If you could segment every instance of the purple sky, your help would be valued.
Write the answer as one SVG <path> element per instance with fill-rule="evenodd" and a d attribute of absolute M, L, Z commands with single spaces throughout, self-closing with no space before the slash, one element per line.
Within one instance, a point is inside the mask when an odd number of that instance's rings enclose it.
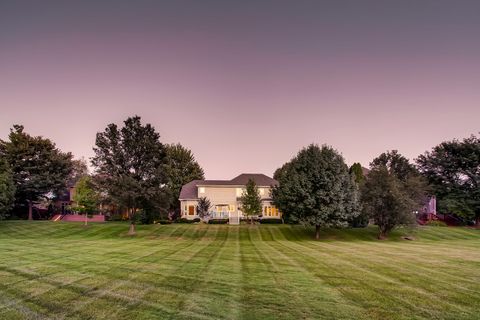
<path fill-rule="evenodd" d="M 446 139 L 461 138 L 480 131 L 480 1 L 405 1 L 338 1 L 280 1 L 75 1 L 0 1 L 0 138 L 5 138 L 14 123 L 24 124 L 29 133 L 51 138 L 62 150 L 73 152 L 76 157 L 91 157 L 96 132 L 101 131 L 111 122 L 121 123 L 128 116 L 137 114 L 155 126 L 165 143 L 179 142 L 191 149 L 210 179 L 229 179 L 242 172 L 261 172 L 269 175 L 308 143 L 330 144 L 343 154 L 348 164 L 358 161 L 366 166 L 377 154 L 395 148 L 411 159 Z"/>

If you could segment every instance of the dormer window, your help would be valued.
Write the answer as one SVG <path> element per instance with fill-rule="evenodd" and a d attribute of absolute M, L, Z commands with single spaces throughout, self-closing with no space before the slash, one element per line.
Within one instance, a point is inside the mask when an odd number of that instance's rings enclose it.
<path fill-rule="evenodd" d="M 199 192 L 200 194 L 204 194 L 205 192 L 205 187 L 199 187 Z"/>
<path fill-rule="evenodd" d="M 264 188 L 259 188 L 259 193 L 262 197 L 263 196 L 265 191 Z"/>

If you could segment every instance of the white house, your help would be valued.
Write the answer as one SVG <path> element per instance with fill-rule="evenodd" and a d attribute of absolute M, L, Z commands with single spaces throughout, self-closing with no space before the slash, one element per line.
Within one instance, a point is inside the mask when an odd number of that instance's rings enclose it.
<path fill-rule="evenodd" d="M 210 218 L 216 219 L 221 218 L 229 218 L 231 223 L 238 223 L 239 219 L 244 217 L 241 208 L 240 198 L 246 187 L 247 182 L 252 179 L 257 185 L 262 204 L 262 209 L 261 218 L 280 218 L 281 214 L 277 208 L 272 204 L 271 193 L 272 186 L 279 185 L 277 181 L 263 174 L 242 174 L 230 180 L 194 180 L 182 187 L 179 198 L 181 207 L 181 218 L 194 219 L 198 217 L 196 210 L 197 203 L 199 198 L 204 197 L 210 200 L 212 207 L 211 206 Z"/>

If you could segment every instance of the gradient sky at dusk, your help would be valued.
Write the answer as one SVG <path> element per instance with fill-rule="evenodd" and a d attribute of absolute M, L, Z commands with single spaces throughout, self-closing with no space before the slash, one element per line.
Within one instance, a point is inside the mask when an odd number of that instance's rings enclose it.
<path fill-rule="evenodd" d="M 155 126 L 165 143 L 179 142 L 191 149 L 210 179 L 229 179 L 242 172 L 259 172 L 272 175 L 274 170 L 288 160 L 302 147 L 310 143 L 329 144 L 342 152 L 348 164 L 358 161 L 365 166 L 376 156 L 386 150 L 395 149 L 412 159 L 445 139 L 462 138 L 480 131 L 480 1 L 438 0 L 320 1 L 260 1 L 44 1 L 0 0 L 0 138 L 6 138 L 13 123 L 25 124 L 26 132 L 51 138 L 62 150 L 73 152 L 76 157 L 91 157 L 96 133 L 112 122 L 120 123 L 128 116 L 137 114 Z"/>

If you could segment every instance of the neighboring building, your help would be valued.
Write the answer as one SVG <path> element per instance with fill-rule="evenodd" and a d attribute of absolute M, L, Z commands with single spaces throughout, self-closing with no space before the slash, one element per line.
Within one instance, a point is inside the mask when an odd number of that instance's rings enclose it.
<path fill-rule="evenodd" d="M 244 217 L 241 208 L 240 198 L 246 187 L 248 180 L 251 179 L 255 182 L 258 188 L 262 204 L 262 209 L 261 218 L 280 218 L 281 214 L 276 207 L 272 204 L 271 193 L 272 186 L 279 185 L 277 181 L 263 174 L 242 174 L 230 180 L 194 180 L 182 187 L 179 198 L 181 207 L 181 214 L 182 218 L 193 219 L 198 217 L 196 210 L 197 203 L 199 198 L 204 197 L 210 200 L 211 204 L 210 218 L 216 219 L 219 218 L 229 218 L 231 223 L 238 223 L 239 219 Z"/>

